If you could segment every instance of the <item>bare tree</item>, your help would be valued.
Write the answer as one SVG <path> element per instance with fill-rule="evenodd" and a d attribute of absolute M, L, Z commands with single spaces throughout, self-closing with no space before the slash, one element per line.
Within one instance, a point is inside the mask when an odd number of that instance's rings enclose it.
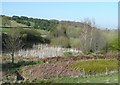
<path fill-rule="evenodd" d="M 90 27 L 91 25 L 90 30 L 90 49 L 92 47 L 93 37 L 93 33 L 95 25 L 95 21 L 93 19 L 90 23 Z"/>
<path fill-rule="evenodd" d="M 18 29 L 19 28 L 15 28 L 13 29 L 8 33 L 6 38 L 4 39 L 3 40 L 3 44 L 7 50 L 9 53 L 10 51 L 10 54 L 12 58 L 12 63 L 14 63 L 14 60 L 15 52 L 23 47 L 21 36 Z"/>
<path fill-rule="evenodd" d="M 84 52 L 92 50 L 92 44 L 94 43 L 93 40 L 94 37 L 93 32 L 95 32 L 95 27 L 96 29 L 95 22 L 94 20 L 89 20 L 91 19 L 87 18 L 85 19 L 84 19 L 83 23 L 83 27 L 81 33 L 80 40 L 82 49 Z"/>
<path fill-rule="evenodd" d="M 81 33 L 81 37 L 80 38 L 82 39 L 80 39 L 82 50 L 85 51 L 89 50 L 90 46 L 91 48 L 92 38 L 92 30 L 93 30 L 91 26 L 92 22 L 87 18 L 85 19 L 84 19 L 83 23 L 83 27 Z M 88 43 L 88 41 L 89 41 L 89 42 Z"/>

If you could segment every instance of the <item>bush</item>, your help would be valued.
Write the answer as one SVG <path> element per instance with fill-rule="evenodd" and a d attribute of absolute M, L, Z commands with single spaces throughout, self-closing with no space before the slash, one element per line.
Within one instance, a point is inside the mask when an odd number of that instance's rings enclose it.
<path fill-rule="evenodd" d="M 54 45 L 60 46 L 66 48 L 70 47 L 69 43 L 69 39 L 66 37 L 57 37 L 59 38 L 54 38 L 51 40 L 51 44 Z"/>
<path fill-rule="evenodd" d="M 109 48 L 108 46 L 109 50 L 119 50 L 120 52 L 120 49 L 118 39 L 114 39 L 113 41 L 109 43 Z"/>
<path fill-rule="evenodd" d="M 72 48 L 76 48 L 79 49 L 80 47 L 80 39 L 78 38 L 69 38 L 70 45 Z"/>
<path fill-rule="evenodd" d="M 65 52 L 64 55 L 66 57 L 72 57 L 73 56 L 72 52 Z"/>

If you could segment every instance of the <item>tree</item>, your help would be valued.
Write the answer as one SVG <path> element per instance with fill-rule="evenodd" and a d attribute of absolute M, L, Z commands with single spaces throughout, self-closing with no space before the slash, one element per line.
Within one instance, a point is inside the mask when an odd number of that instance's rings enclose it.
<path fill-rule="evenodd" d="M 93 37 L 93 33 L 95 25 L 95 21 L 93 19 L 92 21 L 88 20 L 90 22 L 88 23 L 90 26 L 89 30 L 90 28 L 90 48 L 93 48 L 92 47 Z M 90 49 L 90 50 L 91 50 L 92 49 Z"/>
<path fill-rule="evenodd" d="M 51 44 L 54 45 L 66 48 L 70 48 L 69 39 L 66 37 L 60 36 L 62 37 L 59 37 L 51 39 Z"/>
<path fill-rule="evenodd" d="M 28 26 L 31 26 L 30 22 L 26 22 L 27 27 Z"/>
<path fill-rule="evenodd" d="M 10 54 L 12 58 L 12 63 L 14 63 L 14 60 L 15 52 L 23 47 L 23 45 L 20 33 L 19 32 L 18 28 L 14 28 L 14 32 L 12 29 L 11 32 L 10 31 L 8 35 L 7 33 L 7 37 L 3 39 L 3 43 L 6 48 Z"/>
<path fill-rule="evenodd" d="M 10 23 L 9 17 L 5 16 L 1 16 L 2 20 L 2 26 L 11 26 L 11 21 Z"/>
<path fill-rule="evenodd" d="M 20 20 L 20 17 L 18 16 L 12 16 L 12 19 L 15 20 Z"/>
<path fill-rule="evenodd" d="M 109 41 L 109 46 L 107 46 L 109 50 L 116 50 L 120 51 L 119 43 L 118 38 L 113 39 L 110 43 Z"/>
<path fill-rule="evenodd" d="M 40 28 L 39 27 L 38 24 L 35 23 L 33 27 L 36 29 Z"/>
<path fill-rule="evenodd" d="M 85 19 L 83 22 L 83 27 L 81 33 L 80 40 L 81 44 L 80 45 L 81 49 L 85 52 L 89 50 L 90 46 L 89 42 L 90 43 L 92 43 L 87 41 L 90 41 L 90 36 L 91 38 L 90 34 L 92 34 L 89 32 L 93 32 L 91 30 L 91 21 L 89 19 Z"/>
<path fill-rule="evenodd" d="M 28 20 L 28 17 L 24 16 L 21 16 L 20 19 L 23 20 Z"/>
<path fill-rule="evenodd" d="M 83 50 L 85 52 L 89 52 L 92 51 L 90 52 L 97 51 L 101 41 L 102 40 L 101 35 L 99 29 L 97 29 L 95 25 L 95 21 L 93 20 L 88 19 L 90 18 L 86 18 L 83 22 L 83 27 L 81 32 L 80 41 L 81 45 L 80 43 L 81 50 Z"/>
<path fill-rule="evenodd" d="M 106 39 L 101 30 L 97 29 L 94 29 L 93 32 L 93 37 L 91 49 L 92 49 L 94 53 L 96 50 L 96 52 L 101 50 L 106 47 L 106 43 L 107 43 Z"/>

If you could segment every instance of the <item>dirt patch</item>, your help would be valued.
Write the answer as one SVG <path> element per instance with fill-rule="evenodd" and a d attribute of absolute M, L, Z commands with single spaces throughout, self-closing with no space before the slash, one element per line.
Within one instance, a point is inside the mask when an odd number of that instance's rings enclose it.
<path fill-rule="evenodd" d="M 57 56 L 59 57 L 50 57 L 42 59 L 39 59 L 45 63 L 54 63 L 59 62 L 60 63 L 67 62 L 71 62 L 80 60 L 93 59 L 93 57 L 91 56 L 81 56 L 77 57 L 79 56 L 67 57 L 61 57 Z"/>
<path fill-rule="evenodd" d="M 27 79 L 31 79 L 29 80 L 33 79 L 31 80 L 36 79 L 47 79 L 53 77 L 60 77 L 65 76 L 63 77 L 67 76 L 72 77 L 77 77 L 81 75 L 81 72 L 76 70 L 73 70 L 71 67 L 72 62 L 63 62 L 65 63 L 60 63 L 52 64 L 54 63 L 48 64 L 39 65 L 31 66 L 27 67 L 22 70 L 22 75 Z"/>

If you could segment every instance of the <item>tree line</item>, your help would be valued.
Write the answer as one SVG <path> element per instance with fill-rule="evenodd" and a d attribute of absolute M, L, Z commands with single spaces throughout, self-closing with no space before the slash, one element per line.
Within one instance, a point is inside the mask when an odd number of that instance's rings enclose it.
<path fill-rule="evenodd" d="M 33 28 L 38 29 L 48 30 L 49 31 L 52 27 L 53 29 L 55 25 L 59 23 L 59 21 L 55 20 L 49 20 L 34 18 L 30 18 L 23 16 L 18 17 L 20 16 L 12 16 L 11 19 L 14 20 L 19 23 L 24 24 L 28 26 L 32 26 Z"/>

